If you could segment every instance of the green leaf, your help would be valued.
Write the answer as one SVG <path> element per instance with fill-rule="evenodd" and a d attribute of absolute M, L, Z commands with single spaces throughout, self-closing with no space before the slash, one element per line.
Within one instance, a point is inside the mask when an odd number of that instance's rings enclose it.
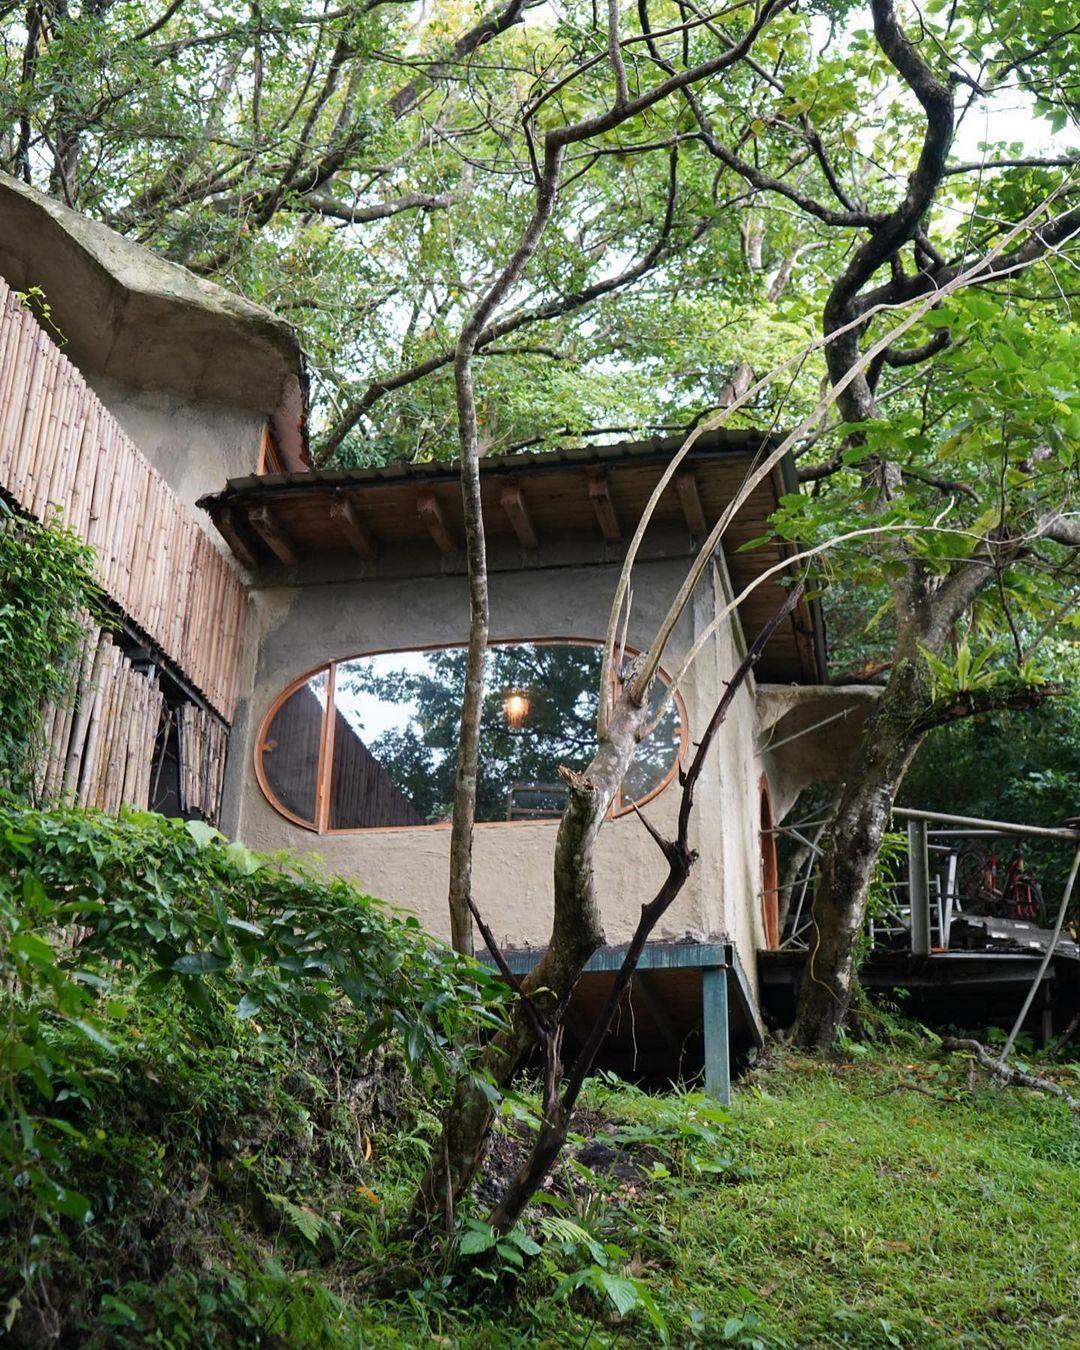
<path fill-rule="evenodd" d="M 265 937 L 265 930 L 258 925 L 242 919 L 230 916 L 227 920 L 227 926 L 240 930 L 259 937 Z"/>
<path fill-rule="evenodd" d="M 190 820 L 185 822 L 185 829 L 200 847 L 205 847 L 223 841 L 226 837 L 208 823 L 197 820 Z"/>
<path fill-rule="evenodd" d="M 262 1009 L 262 999 L 257 995 L 249 993 L 243 996 L 236 1007 L 235 1012 L 238 1019 L 244 1020 L 254 1016 Z"/>
<path fill-rule="evenodd" d="M 55 954 L 50 944 L 35 933 L 25 931 L 17 933 L 10 939 L 9 949 L 14 955 L 19 955 L 34 965 L 43 969 L 55 964 Z"/>
<path fill-rule="evenodd" d="M 491 1227 L 476 1220 L 469 1220 L 470 1228 L 463 1233 L 459 1241 L 459 1251 L 464 1255 L 476 1255 L 492 1249 L 497 1245 L 498 1239 Z"/>
<path fill-rule="evenodd" d="M 507 1239 L 512 1242 L 526 1255 L 535 1256 L 540 1254 L 541 1248 L 537 1242 L 521 1229 L 517 1228 L 507 1235 Z"/>
<path fill-rule="evenodd" d="M 610 1272 L 601 1270 L 596 1275 L 597 1283 L 610 1300 L 621 1317 L 625 1316 L 639 1305 L 640 1299 L 636 1283 L 629 1279 L 611 1274 Z"/>
<path fill-rule="evenodd" d="M 1019 370 L 1023 363 L 1022 357 L 1011 347 L 1000 341 L 994 343 L 991 349 L 991 354 L 996 363 L 1010 374 Z"/>
<path fill-rule="evenodd" d="M 315 1244 L 326 1226 L 324 1220 L 313 1210 L 306 1206 L 298 1205 L 283 1195 L 270 1194 L 267 1198 L 281 1209 L 296 1230 L 310 1243 Z"/>
<path fill-rule="evenodd" d="M 229 963 L 228 959 L 210 952 L 187 953 L 174 961 L 172 968 L 175 972 L 185 975 L 199 975 L 218 972 L 228 967 Z"/>
<path fill-rule="evenodd" d="M 254 853 L 238 841 L 230 842 L 225 851 L 231 863 L 243 876 L 249 876 L 255 873 L 262 865 L 262 860 Z"/>
<path fill-rule="evenodd" d="M 116 1048 L 112 1041 L 97 1027 L 85 1020 L 74 1018 L 71 1023 L 80 1030 L 85 1037 L 109 1053 L 116 1053 Z"/>

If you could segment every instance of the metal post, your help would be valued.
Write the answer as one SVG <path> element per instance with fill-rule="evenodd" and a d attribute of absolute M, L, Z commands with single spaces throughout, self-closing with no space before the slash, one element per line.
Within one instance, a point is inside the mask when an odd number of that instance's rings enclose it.
<path fill-rule="evenodd" d="M 702 989 L 706 1093 L 717 1098 L 725 1106 L 730 1104 L 730 1074 L 727 970 L 722 967 L 705 967 L 701 971 Z"/>
<path fill-rule="evenodd" d="M 930 952 L 930 898 L 928 832 L 926 820 L 911 819 L 908 823 L 910 934 L 912 954 L 926 957 Z"/>

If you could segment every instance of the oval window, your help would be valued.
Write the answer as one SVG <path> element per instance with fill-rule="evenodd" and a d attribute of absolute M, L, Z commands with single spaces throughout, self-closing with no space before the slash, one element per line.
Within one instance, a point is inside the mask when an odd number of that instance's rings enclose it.
<path fill-rule="evenodd" d="M 297 823 L 320 832 L 446 823 L 451 815 L 460 703 L 467 655 L 463 647 L 372 654 L 331 663 L 291 686 L 268 713 L 257 749 L 258 776 L 266 796 L 277 809 Z M 538 641 L 494 644 L 488 649 L 482 721 L 476 819 L 481 822 L 558 818 L 567 796 L 558 767 L 585 769 L 595 749 L 596 702 L 602 653 L 596 642 Z M 678 698 L 672 699 L 652 734 L 641 744 L 614 805 L 616 815 L 658 793 L 672 777 L 682 748 L 684 720 Z M 658 680 L 651 699 L 657 708 L 667 687 Z"/>

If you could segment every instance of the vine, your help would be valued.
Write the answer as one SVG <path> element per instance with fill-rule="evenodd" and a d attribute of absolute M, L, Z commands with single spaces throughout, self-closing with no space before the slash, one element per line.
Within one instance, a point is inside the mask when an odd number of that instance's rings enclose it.
<path fill-rule="evenodd" d="M 43 746 L 46 709 L 69 689 L 73 676 L 73 659 L 84 637 L 86 612 L 99 610 L 99 592 L 92 575 L 93 551 L 57 518 L 44 525 L 17 515 L 0 500 L 0 709 L 0 793 L 26 800 L 34 796 L 34 770 Z"/>

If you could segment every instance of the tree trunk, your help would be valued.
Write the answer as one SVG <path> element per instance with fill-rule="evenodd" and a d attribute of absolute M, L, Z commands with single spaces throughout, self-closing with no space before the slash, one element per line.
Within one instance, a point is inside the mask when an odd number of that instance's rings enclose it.
<path fill-rule="evenodd" d="M 480 483 L 478 429 L 471 365 L 480 336 L 496 308 L 520 278 L 537 247 L 553 211 L 564 150 L 549 142 L 545 152 L 543 175 L 538 183 L 534 210 L 509 261 L 473 309 L 461 331 L 455 353 L 454 369 L 461 466 L 461 482 L 468 571 L 470 627 L 453 802 L 448 899 L 454 948 L 472 956 L 472 859 L 481 720 L 484 690 L 484 669 L 489 627 L 489 602 L 485 536 Z"/>
<path fill-rule="evenodd" d="M 477 424 L 471 372 L 472 348 L 463 344 L 455 362 L 455 373 L 461 459 L 461 482 L 468 571 L 470 625 L 454 787 L 448 899 L 452 945 L 458 952 L 473 956 L 473 930 L 469 902 L 472 891 L 472 851 L 479 762 L 479 742 L 484 693 L 484 672 L 489 626 L 489 604 L 485 538 L 480 485 L 477 440 Z"/>
<path fill-rule="evenodd" d="M 918 717 L 926 706 L 925 677 L 916 657 L 899 661 L 878 705 L 864 729 L 859 757 L 844 787 L 829 834 L 811 909 L 814 931 L 791 1040 L 802 1048 L 826 1048 L 831 1046 L 848 1013 L 852 992 L 857 942 L 865 922 L 869 888 L 884 834 L 888 827 L 893 800 L 912 757 L 925 734 Z"/>
<path fill-rule="evenodd" d="M 559 825 L 554 860 L 554 915 L 549 945 L 537 965 L 520 981 L 523 994 L 552 1026 L 557 1022 L 590 955 L 605 942 L 596 895 L 593 859 L 596 840 L 615 794 L 634 756 L 639 735 L 649 720 L 648 699 L 636 705 L 628 694 L 632 679 L 615 704 L 605 738 L 585 773 L 562 770 L 569 789 L 568 802 Z M 494 1113 L 490 1097 L 476 1080 L 485 1076 L 499 1089 L 510 1082 L 535 1040 L 518 1004 L 511 1027 L 495 1036 L 484 1050 L 473 1072 L 460 1075 L 444 1117 L 442 1133 L 413 1203 L 410 1227 L 421 1228 L 441 1215 L 451 1222 L 456 1202 L 469 1187 L 483 1156 Z"/>

